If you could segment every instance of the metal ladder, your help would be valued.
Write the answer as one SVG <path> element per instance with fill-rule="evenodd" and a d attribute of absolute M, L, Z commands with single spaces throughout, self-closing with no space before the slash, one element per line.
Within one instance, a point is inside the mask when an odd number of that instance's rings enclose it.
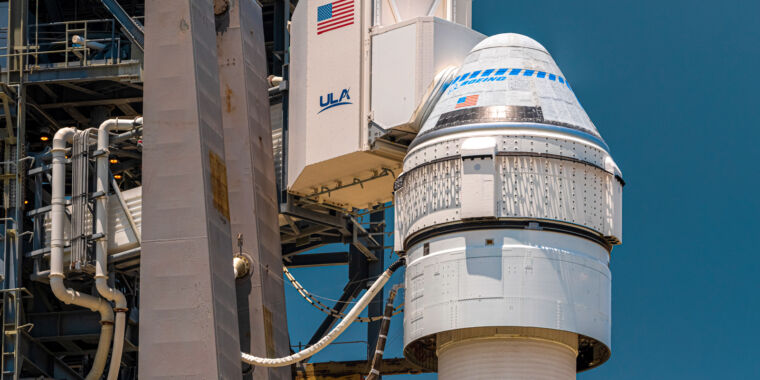
<path fill-rule="evenodd" d="M 2 356 L 0 359 L 0 368 L 2 368 L 2 380 L 9 379 L 17 380 L 19 376 L 21 367 L 21 356 L 19 352 L 20 345 L 18 336 L 19 330 L 32 325 L 20 325 L 20 321 L 22 312 L 22 305 L 21 303 L 23 299 L 32 297 L 32 295 L 26 288 L 0 289 L 2 304 L 1 310 L 3 322 L 2 349 Z"/>

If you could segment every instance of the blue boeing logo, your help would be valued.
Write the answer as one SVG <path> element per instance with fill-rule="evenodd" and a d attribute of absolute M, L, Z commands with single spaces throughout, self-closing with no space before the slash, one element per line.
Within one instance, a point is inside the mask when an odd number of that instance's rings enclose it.
<path fill-rule="evenodd" d="M 564 85 L 570 90 L 569 83 L 561 76 L 546 72 L 529 69 L 511 68 L 513 69 L 505 68 L 496 69 L 479 70 L 463 74 L 457 77 L 445 85 L 445 89 L 449 94 L 456 89 L 461 87 L 484 82 L 504 81 L 509 77 L 530 77 L 543 79 Z"/>
<path fill-rule="evenodd" d="M 321 109 L 318 114 L 324 111 L 337 106 L 352 104 L 350 101 L 349 89 L 343 89 L 338 97 L 334 93 L 330 93 L 325 96 L 320 96 L 320 105 Z"/>

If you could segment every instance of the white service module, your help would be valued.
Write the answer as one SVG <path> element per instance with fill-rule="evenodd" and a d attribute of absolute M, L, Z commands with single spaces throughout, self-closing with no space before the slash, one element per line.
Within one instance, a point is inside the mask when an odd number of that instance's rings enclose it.
<path fill-rule="evenodd" d="M 395 249 L 407 252 L 406 294 L 404 320 L 404 353 L 410 361 L 431 369 L 438 369 L 440 379 L 459 378 L 463 367 L 454 363 L 460 352 L 488 352 L 489 360 L 479 359 L 481 371 L 468 378 L 490 378 L 488 373 L 518 374 L 532 372 L 531 379 L 573 379 L 576 372 L 597 366 L 610 358 L 610 331 L 611 279 L 609 264 L 611 248 L 622 241 L 622 177 L 606 145 L 575 96 L 567 80 L 544 47 L 526 36 L 506 33 L 487 38 L 473 48 L 452 81 L 447 84 L 404 159 L 404 171 L 395 184 Z M 554 352 L 555 366 L 539 373 L 527 366 L 504 369 L 513 359 L 514 352 Z M 548 342 L 549 346 L 527 347 L 535 341 Z M 577 365 L 567 372 L 568 360 Z M 529 351 L 509 351 L 521 346 Z M 496 352 L 485 347 L 504 347 Z"/>
<path fill-rule="evenodd" d="M 291 37 L 289 118 L 287 148 L 288 192 L 345 208 L 363 208 L 392 200 L 393 183 L 400 170 L 406 146 L 389 140 L 377 141 L 390 129 L 408 123 L 436 74 L 447 67 L 459 65 L 472 47 L 486 36 L 469 29 L 471 0 L 394 0 L 390 1 L 350 0 L 300 1 L 292 18 Z M 465 25 L 435 17 L 447 15 Z"/>

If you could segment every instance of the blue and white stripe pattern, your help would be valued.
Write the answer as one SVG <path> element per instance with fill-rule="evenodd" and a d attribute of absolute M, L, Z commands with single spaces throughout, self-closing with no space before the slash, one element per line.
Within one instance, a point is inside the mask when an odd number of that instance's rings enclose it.
<path fill-rule="evenodd" d="M 532 77 L 544 79 L 551 81 L 555 81 L 570 88 L 569 83 L 561 76 L 542 71 L 516 68 L 500 68 L 496 69 L 479 70 L 463 74 L 457 77 L 449 83 L 447 85 L 449 91 L 461 87 L 477 83 L 485 82 L 502 81 L 506 80 L 507 76 L 513 76 Z"/>

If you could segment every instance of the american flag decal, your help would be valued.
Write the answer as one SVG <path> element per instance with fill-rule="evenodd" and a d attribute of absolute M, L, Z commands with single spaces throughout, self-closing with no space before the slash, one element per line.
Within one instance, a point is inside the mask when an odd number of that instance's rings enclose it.
<path fill-rule="evenodd" d="M 479 95 L 470 95 L 468 96 L 459 98 L 456 104 L 455 109 L 472 106 L 476 105 L 479 97 Z"/>
<path fill-rule="evenodd" d="M 354 0 L 338 0 L 318 7 L 317 10 L 317 33 L 318 35 L 354 24 Z"/>

